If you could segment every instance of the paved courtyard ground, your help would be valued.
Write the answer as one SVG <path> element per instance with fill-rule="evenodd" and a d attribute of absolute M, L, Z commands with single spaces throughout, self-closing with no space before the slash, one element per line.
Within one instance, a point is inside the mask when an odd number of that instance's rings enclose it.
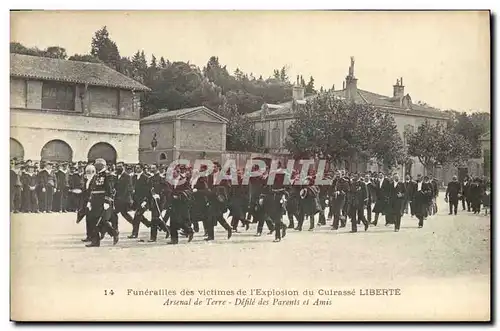
<path fill-rule="evenodd" d="M 349 226 L 335 233 L 329 226 L 318 227 L 312 232 L 291 230 L 282 242 L 273 244 L 271 235 L 255 236 L 255 225 L 227 240 L 223 229 L 218 226 L 215 243 L 203 242 L 202 230 L 189 245 L 184 238 L 178 246 L 167 246 L 163 238 L 156 243 L 142 243 L 126 238 L 132 227 L 120 217 L 120 242 L 114 247 L 110 238 L 105 239 L 100 248 L 86 248 L 80 240 L 84 235 L 84 222 L 75 225 L 75 214 L 14 214 L 11 219 L 11 280 L 12 319 L 27 320 L 256 320 L 489 320 L 490 310 L 490 217 L 460 211 L 458 216 L 449 216 L 447 207 L 440 196 L 440 212 L 427 220 L 423 229 L 417 229 L 417 219 L 404 216 L 401 231 L 395 234 L 392 227 L 385 227 L 383 219 L 377 227 L 371 227 L 367 232 L 349 233 Z M 365 295 L 371 289 L 390 289 L 401 295 Z M 257 292 L 250 289 L 299 291 L 297 295 Z M 201 293 L 197 291 L 214 289 L 235 292 L 219 293 Z M 132 295 L 147 290 L 157 290 L 157 295 Z M 143 227 L 139 238 L 149 239 L 148 231 Z M 326 290 L 334 290 L 353 295 L 334 295 Z M 181 290 L 193 290 L 192 295 Z"/>

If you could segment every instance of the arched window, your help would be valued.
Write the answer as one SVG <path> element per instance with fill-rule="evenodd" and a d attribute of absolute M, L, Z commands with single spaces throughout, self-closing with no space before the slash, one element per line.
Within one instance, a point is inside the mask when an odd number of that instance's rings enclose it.
<path fill-rule="evenodd" d="M 98 158 L 103 158 L 108 163 L 116 163 L 117 155 L 117 153 L 114 147 L 108 143 L 104 142 L 101 142 L 97 143 L 91 147 L 88 153 L 88 161 L 91 162 L 95 161 Z"/>
<path fill-rule="evenodd" d="M 161 162 L 165 162 L 167 160 L 167 156 L 166 153 L 163 152 L 159 154 L 159 161 Z"/>
<path fill-rule="evenodd" d="M 61 140 L 52 140 L 45 144 L 41 151 L 41 161 L 68 162 L 72 161 L 73 152 L 70 146 L 65 142 Z"/>
<path fill-rule="evenodd" d="M 24 158 L 24 149 L 21 143 L 15 139 L 11 138 L 10 139 L 10 158 L 13 159 L 13 158 L 17 158 L 17 160 L 23 160 Z"/>

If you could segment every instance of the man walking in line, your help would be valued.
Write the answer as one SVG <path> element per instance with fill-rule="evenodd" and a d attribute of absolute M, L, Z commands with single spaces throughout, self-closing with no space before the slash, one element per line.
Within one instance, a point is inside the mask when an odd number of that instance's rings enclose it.
<path fill-rule="evenodd" d="M 447 188 L 445 195 L 445 199 L 449 204 L 449 215 L 453 215 L 451 214 L 457 215 L 458 202 L 460 197 L 460 194 L 461 186 L 457 179 L 457 176 L 453 176 L 452 181 L 449 182 Z"/>

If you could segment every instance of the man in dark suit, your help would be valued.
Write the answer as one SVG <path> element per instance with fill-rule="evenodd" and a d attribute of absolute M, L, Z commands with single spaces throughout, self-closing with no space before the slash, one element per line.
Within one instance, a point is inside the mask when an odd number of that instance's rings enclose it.
<path fill-rule="evenodd" d="M 133 225 L 132 234 L 127 237 L 130 239 L 138 238 L 138 234 L 141 222 L 149 228 L 151 225 L 150 221 L 145 218 L 144 215 L 148 208 L 148 204 L 151 193 L 151 188 L 148 176 L 145 174 L 143 164 L 138 164 L 135 168 L 135 173 L 132 179 L 134 189 L 133 194 L 134 205 L 136 210 L 133 221 Z"/>
<path fill-rule="evenodd" d="M 461 187 L 461 186 L 457 179 L 457 176 L 453 176 L 452 181 L 449 182 L 447 188 L 445 195 L 445 201 L 448 201 L 449 205 L 449 215 L 453 215 L 451 214 L 457 215 L 458 202 L 460 197 Z"/>
<path fill-rule="evenodd" d="M 166 205 L 167 186 L 166 177 L 161 176 L 157 165 L 155 164 L 150 166 L 151 175 L 150 179 L 151 191 L 150 205 L 151 215 L 151 224 L 150 237 L 149 242 L 156 242 L 158 229 L 162 230 L 167 234 L 166 238 L 170 237 L 170 232 L 167 227 L 165 222 L 167 209 Z"/>
<path fill-rule="evenodd" d="M 432 209 L 433 215 L 437 213 L 438 211 L 437 203 L 437 199 L 439 195 L 439 186 L 438 181 L 436 177 L 431 175 L 430 177 L 431 179 L 430 184 L 431 182 L 433 192 L 432 201 Z"/>
<path fill-rule="evenodd" d="M 109 174 L 106 170 L 106 161 L 103 159 L 97 159 L 95 162 L 96 173 L 89 182 L 90 199 L 87 203 L 87 207 L 89 211 L 87 216 L 87 220 L 90 224 L 90 243 L 85 246 L 88 247 L 99 247 L 102 235 L 99 234 L 103 232 L 108 234 L 113 237 L 113 245 L 117 244 L 119 237 L 119 233 L 110 224 L 106 215 L 112 211 L 110 209 L 113 202 L 113 193 L 112 180 Z"/>
<path fill-rule="evenodd" d="M 364 225 L 364 230 L 367 231 L 369 225 L 364 215 L 364 209 L 367 202 L 367 190 L 366 185 L 363 179 L 359 177 L 358 173 L 355 173 L 350 183 L 350 189 L 348 194 L 349 208 L 349 216 L 351 219 L 351 232 L 357 232 L 357 228 L 358 218 Z"/>
<path fill-rule="evenodd" d="M 192 191 L 190 183 L 188 179 L 181 175 L 180 166 L 171 173 L 168 173 L 166 177 L 167 185 L 167 194 L 166 205 L 169 209 L 170 217 L 170 234 L 171 240 L 168 244 L 179 244 L 179 231 L 180 229 L 188 239 L 188 243 L 192 241 L 194 233 L 193 229 L 189 225 L 189 205 L 192 198 Z"/>
<path fill-rule="evenodd" d="M 204 239 L 207 241 L 215 240 L 215 234 L 214 229 L 217 224 L 220 224 L 227 232 L 227 238 L 230 239 L 232 235 L 232 229 L 224 218 L 224 213 L 228 210 L 229 193 L 231 186 L 231 177 L 226 173 L 227 177 L 220 172 L 220 165 L 216 162 L 214 162 L 214 169 L 213 173 L 209 174 L 207 178 L 207 182 L 210 193 L 208 197 L 208 213 L 209 213 L 207 225 L 207 230 L 208 236 Z"/>
<path fill-rule="evenodd" d="M 370 224 L 371 223 L 372 215 L 372 203 L 374 202 L 375 198 L 376 190 L 375 185 L 371 180 L 371 173 L 370 175 L 369 173 L 365 175 L 365 182 L 367 190 L 367 201 L 366 205 L 367 213 L 367 220 Z"/>
<path fill-rule="evenodd" d="M 84 182 L 83 173 L 83 165 L 79 168 L 72 166 L 70 170 L 69 182 L 68 199 L 68 205 L 67 209 L 73 212 L 77 211 L 81 209 L 81 202 L 83 187 L 83 180 Z"/>
<path fill-rule="evenodd" d="M 406 193 L 406 189 L 404 183 L 399 181 L 399 176 L 396 172 L 393 176 L 393 180 L 391 184 L 391 189 L 389 197 L 389 202 L 387 218 L 389 218 L 391 223 L 395 223 L 395 232 L 398 232 L 400 228 L 403 209 Z"/>
<path fill-rule="evenodd" d="M 67 206 L 67 199 L 69 183 L 69 175 L 65 164 L 60 164 L 57 166 L 57 170 L 55 174 L 56 178 L 57 185 L 56 187 L 56 191 L 54 195 L 53 207 L 53 211 L 58 212 L 66 212 Z"/>
<path fill-rule="evenodd" d="M 124 162 L 118 162 L 116 165 L 115 184 L 114 189 L 115 187 L 114 211 L 113 220 L 113 226 L 118 230 L 118 214 L 121 214 L 124 219 L 131 224 L 133 224 L 133 219 L 129 212 L 129 208 L 132 203 L 132 193 L 133 191 L 132 180 L 129 174 L 125 170 L 124 166 Z"/>
<path fill-rule="evenodd" d="M 56 186 L 56 179 L 53 173 L 52 168 L 52 163 L 43 161 L 40 164 L 41 170 L 38 172 L 37 177 L 38 182 L 37 184 L 39 203 L 40 212 L 52 213 L 52 207 L 54 190 Z"/>
<path fill-rule="evenodd" d="M 332 211 L 333 217 L 332 230 L 338 230 L 341 220 L 342 212 L 346 203 L 346 197 L 349 190 L 349 183 L 344 179 L 339 171 L 335 171 L 335 177 L 332 184 L 330 194 L 330 204 Z"/>
<path fill-rule="evenodd" d="M 15 160 L 11 162 L 10 179 L 11 206 L 11 212 L 16 213 L 20 212 L 21 210 L 22 199 L 21 198 L 22 189 L 21 176 L 21 163 Z"/>
<path fill-rule="evenodd" d="M 466 209 L 466 205 L 467 207 L 467 211 L 470 212 L 471 210 L 470 191 L 471 182 L 470 177 L 466 176 L 462 184 L 462 193 L 461 191 L 462 197 L 462 205 L 464 212 Z"/>
<path fill-rule="evenodd" d="M 389 197 L 391 190 L 391 185 L 389 179 L 385 178 L 384 174 L 380 171 L 378 181 L 376 186 L 376 190 L 377 200 L 373 209 L 373 211 L 375 214 L 375 219 L 372 224 L 376 226 L 378 222 L 379 214 L 386 215 Z M 386 217 L 386 226 L 390 224 Z"/>
<path fill-rule="evenodd" d="M 412 195 L 414 191 L 414 187 L 416 183 L 409 174 L 407 174 L 405 180 L 404 184 L 405 188 L 405 197 L 403 205 L 403 212 L 407 214 L 409 213 L 412 218 L 415 214 L 413 210 L 413 205 L 412 203 L 413 197 Z"/>
<path fill-rule="evenodd" d="M 479 214 L 480 212 L 482 197 L 482 185 L 481 181 L 479 177 L 475 177 L 471 184 L 469 194 L 469 198 L 471 203 L 471 207 L 474 214 Z"/>
<path fill-rule="evenodd" d="M 415 211 L 415 215 L 419 221 L 418 225 L 420 229 L 423 227 L 424 219 L 427 217 L 428 207 L 431 201 L 432 195 L 432 189 L 431 185 L 428 181 L 428 177 L 426 176 L 423 181 L 420 173 L 417 177 L 416 185 L 414 186 L 414 190 L 412 195 L 413 197 L 413 207 Z"/>
<path fill-rule="evenodd" d="M 37 175 L 35 173 L 35 165 L 27 165 L 26 168 L 27 171 L 21 176 L 21 181 L 23 185 L 23 200 L 25 203 L 25 207 L 24 212 L 37 213 L 39 212 L 39 204 L 37 191 L 38 181 Z"/>
<path fill-rule="evenodd" d="M 210 194 L 208 184 L 208 180 L 207 176 L 200 175 L 200 172 L 206 173 L 207 169 L 207 165 L 202 165 L 199 170 L 194 173 L 191 179 L 191 185 L 193 192 L 193 198 L 191 208 L 191 213 L 190 215 L 193 226 L 193 230 L 198 233 L 199 229 L 199 223 L 202 222 L 205 234 L 203 235 L 208 237 L 208 227 L 207 223 L 208 219 L 208 199 Z"/>

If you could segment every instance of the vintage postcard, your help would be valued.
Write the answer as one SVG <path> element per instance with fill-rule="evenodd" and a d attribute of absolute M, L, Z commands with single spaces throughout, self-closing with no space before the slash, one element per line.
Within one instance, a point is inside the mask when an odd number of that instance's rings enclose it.
<path fill-rule="evenodd" d="M 14 11 L 10 13 L 10 95 L 11 321 L 491 321 L 491 256 L 490 11 Z"/>

